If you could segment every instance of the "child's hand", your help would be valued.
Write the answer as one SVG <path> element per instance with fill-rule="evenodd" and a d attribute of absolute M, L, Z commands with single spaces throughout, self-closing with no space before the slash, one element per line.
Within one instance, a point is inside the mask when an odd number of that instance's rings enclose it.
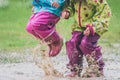
<path fill-rule="evenodd" d="M 62 18 L 67 19 L 70 17 L 70 13 L 68 11 L 64 10 L 63 12 L 62 10 L 61 16 Z"/>
<path fill-rule="evenodd" d="M 34 12 L 34 7 L 32 7 L 32 12 Z"/>
<path fill-rule="evenodd" d="M 55 2 L 51 2 L 51 5 L 54 7 L 58 8 L 60 5 L 59 6 L 58 2 L 54 1 Z"/>
<path fill-rule="evenodd" d="M 90 34 L 90 29 L 87 27 L 84 31 L 84 35 L 87 36 L 91 35 Z"/>

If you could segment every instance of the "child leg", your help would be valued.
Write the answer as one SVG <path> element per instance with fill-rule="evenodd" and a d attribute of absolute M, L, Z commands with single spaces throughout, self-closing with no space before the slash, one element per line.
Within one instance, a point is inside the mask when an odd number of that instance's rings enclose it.
<path fill-rule="evenodd" d="M 80 45 L 79 46 L 84 55 L 86 56 L 88 63 L 89 68 L 90 68 L 94 69 L 93 70 L 92 69 L 93 73 L 98 74 L 99 72 L 103 72 L 104 63 L 102 59 L 101 47 L 99 46 L 97 46 L 97 42 L 99 38 L 100 37 L 96 34 L 93 36 L 84 36 L 82 40 Z M 96 68 L 91 68 L 94 66 L 95 67 L 96 65 Z M 97 72 L 96 70 L 97 67 Z"/>
<path fill-rule="evenodd" d="M 33 14 L 30 18 L 28 22 L 26 27 L 26 31 L 34 36 L 34 37 L 39 38 L 40 38 L 39 35 L 36 34 L 33 28 L 33 26 L 31 26 L 31 22 L 34 18 L 36 14 Z"/>
<path fill-rule="evenodd" d="M 49 54 L 50 56 L 54 56 L 58 54 L 61 49 L 62 45 L 62 41 L 63 43 L 62 39 L 58 34 L 55 29 L 55 24 L 59 21 L 59 17 L 47 12 L 39 12 L 41 13 L 37 13 L 37 16 L 36 14 L 33 20 L 32 20 L 30 24 L 32 27 L 34 31 L 39 37 L 39 38 L 47 43 L 50 43 L 48 45 L 50 49 Z"/>
<path fill-rule="evenodd" d="M 67 51 L 66 49 L 69 61 L 69 64 L 67 66 L 71 71 L 71 73 L 65 76 L 72 77 L 76 76 L 74 75 L 79 75 L 79 77 L 82 69 L 82 64 L 83 66 L 82 61 L 83 61 L 82 58 L 83 60 L 83 55 L 81 51 L 78 47 L 78 45 L 79 45 L 83 35 L 82 34 L 81 32 L 75 31 L 72 33 L 72 39 L 70 39 L 70 40 L 66 42 L 66 47 Z"/>

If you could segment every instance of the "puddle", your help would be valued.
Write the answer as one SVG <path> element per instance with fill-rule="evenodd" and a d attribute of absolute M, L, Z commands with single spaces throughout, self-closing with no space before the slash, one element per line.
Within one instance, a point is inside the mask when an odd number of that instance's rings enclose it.
<path fill-rule="evenodd" d="M 44 73 L 42 69 L 37 67 L 33 61 L 32 60 L 31 56 L 27 54 L 27 56 L 23 58 L 25 58 L 28 60 L 21 60 L 24 62 L 16 63 L 1 63 L 0 66 L 0 80 L 80 80 L 80 78 L 76 77 L 77 78 L 73 78 L 69 79 L 71 78 L 60 77 L 48 76 L 44 76 Z M 105 77 L 99 78 L 90 78 L 86 79 L 82 78 L 82 80 L 120 80 L 120 53 L 119 55 L 120 51 L 119 49 L 115 50 L 110 49 L 106 49 L 102 51 L 104 52 L 103 56 L 105 63 L 104 73 Z M 52 60 L 54 64 L 55 69 L 56 69 L 63 74 L 65 74 L 70 71 L 66 68 L 66 65 L 67 61 L 68 61 L 66 56 L 59 55 L 56 57 L 52 58 Z M 15 55 L 14 56 L 15 58 Z M 30 59 L 27 59 L 28 58 Z"/>

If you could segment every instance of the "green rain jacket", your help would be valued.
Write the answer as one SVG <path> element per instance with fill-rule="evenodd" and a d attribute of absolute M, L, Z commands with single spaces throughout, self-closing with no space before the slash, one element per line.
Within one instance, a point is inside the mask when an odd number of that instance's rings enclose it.
<path fill-rule="evenodd" d="M 74 16 L 75 20 L 75 22 L 73 26 L 73 30 L 83 31 L 86 27 L 86 25 L 92 25 L 92 30 L 93 28 L 94 33 L 96 33 L 100 35 L 101 35 L 107 31 L 108 29 L 109 22 L 111 15 L 111 10 L 107 2 L 105 1 L 107 0 L 70 0 L 70 2 L 67 8 L 67 12 L 68 11 L 70 12 L 70 16 Z"/>

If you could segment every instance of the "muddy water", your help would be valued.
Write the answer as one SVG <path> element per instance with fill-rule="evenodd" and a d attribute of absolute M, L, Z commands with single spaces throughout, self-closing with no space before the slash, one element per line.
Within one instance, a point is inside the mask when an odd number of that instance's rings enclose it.
<path fill-rule="evenodd" d="M 44 71 L 40 68 L 37 67 L 32 60 L 32 56 L 28 54 L 24 55 L 24 56 L 21 54 L 12 53 L 13 56 L 11 57 L 18 57 L 19 59 L 18 54 L 22 60 L 18 63 L 2 63 L 1 61 L 0 68 L 0 80 L 120 80 L 120 49 L 118 48 L 113 48 L 115 49 L 111 48 L 113 49 L 104 49 L 103 52 L 104 52 L 103 57 L 106 65 L 105 66 L 104 71 L 105 77 L 97 78 L 82 79 L 77 77 L 73 78 L 58 77 L 50 76 L 44 76 Z M 54 62 L 54 67 L 60 72 L 64 74 L 68 73 L 69 71 L 65 66 L 68 61 L 66 56 L 58 55 L 57 57 L 53 58 L 52 57 L 53 64 Z M 8 59 L 10 56 L 11 55 L 6 55 L 2 53 L 0 55 L 0 60 L 1 60 L 6 56 Z M 86 66 L 86 62 L 84 62 L 84 66 Z M 22 55 L 23 57 L 23 58 L 21 57 Z"/>

